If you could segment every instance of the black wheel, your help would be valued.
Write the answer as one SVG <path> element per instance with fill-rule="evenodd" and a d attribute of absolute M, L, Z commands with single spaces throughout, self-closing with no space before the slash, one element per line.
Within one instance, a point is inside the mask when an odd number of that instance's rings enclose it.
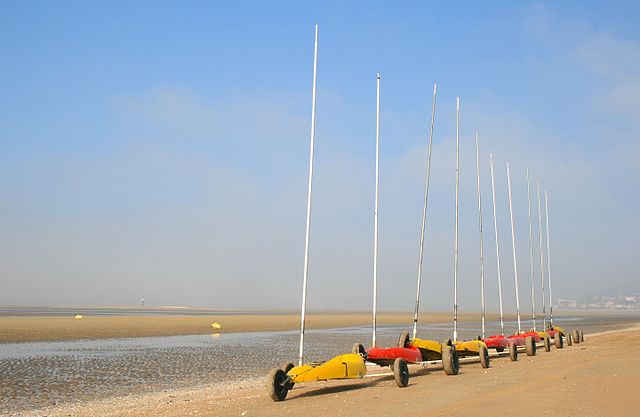
<path fill-rule="evenodd" d="M 574 329 L 572 333 L 573 338 L 573 342 L 577 343 L 581 343 L 579 331 L 576 329 Z"/>
<path fill-rule="evenodd" d="M 488 350 L 486 346 L 482 345 L 480 347 L 479 353 L 481 366 L 484 368 L 489 368 L 490 366 L 490 359 Z"/>
<path fill-rule="evenodd" d="M 531 336 L 527 336 L 525 340 L 525 347 L 527 356 L 535 356 L 536 354 L 536 344 L 534 340 Z"/>
<path fill-rule="evenodd" d="M 442 345 L 442 360 L 444 372 L 448 375 L 457 375 L 459 372 L 459 360 L 457 352 L 453 346 Z"/>
<path fill-rule="evenodd" d="M 549 352 L 551 349 L 550 339 L 548 336 L 544 338 L 544 347 L 546 352 Z"/>
<path fill-rule="evenodd" d="M 579 331 L 580 337 L 580 341 L 581 343 L 584 342 L 584 333 L 583 331 Z"/>
<path fill-rule="evenodd" d="M 398 386 L 402 388 L 407 386 L 409 382 L 409 373 L 408 366 L 405 360 L 401 358 L 397 358 L 394 362 L 392 367 L 394 375 L 394 378 Z"/>
<path fill-rule="evenodd" d="M 294 364 L 289 362 L 285 362 L 281 367 L 285 374 L 289 374 L 288 373 L 294 366 Z M 294 387 L 294 383 L 290 381 L 290 382 L 287 383 L 287 389 L 290 390 Z"/>
<path fill-rule="evenodd" d="M 564 347 L 562 334 L 561 333 L 557 331 L 554 335 L 554 340 L 555 346 L 557 349 L 561 349 Z"/>
<path fill-rule="evenodd" d="M 362 356 L 364 356 L 366 355 L 366 351 L 363 345 L 358 343 L 355 343 L 352 347 L 352 353 L 354 354 L 358 354 Z"/>
<path fill-rule="evenodd" d="M 567 342 L 568 346 L 572 346 L 573 343 L 572 340 L 573 339 L 571 334 L 569 333 L 567 336 Z"/>
<path fill-rule="evenodd" d="M 515 343 L 511 343 L 509 346 L 509 356 L 512 362 L 513 361 L 517 361 L 518 359 L 518 351 L 517 346 Z"/>
<path fill-rule="evenodd" d="M 294 364 L 290 362 L 286 362 L 281 365 L 281 369 L 285 372 L 285 374 L 289 372 L 294 366 Z"/>
<path fill-rule="evenodd" d="M 444 346 L 453 346 L 453 341 L 449 338 L 445 339 L 443 339 L 441 343 Z"/>
<path fill-rule="evenodd" d="M 398 345 L 398 347 L 405 348 L 409 347 L 410 341 L 410 339 L 409 332 L 405 330 L 401 334 L 399 338 Z"/>
<path fill-rule="evenodd" d="M 271 370 L 267 376 L 267 379 L 266 383 L 268 392 L 272 400 L 277 402 L 282 401 L 286 398 L 288 392 L 289 378 L 283 370 L 278 368 L 276 368 Z"/>

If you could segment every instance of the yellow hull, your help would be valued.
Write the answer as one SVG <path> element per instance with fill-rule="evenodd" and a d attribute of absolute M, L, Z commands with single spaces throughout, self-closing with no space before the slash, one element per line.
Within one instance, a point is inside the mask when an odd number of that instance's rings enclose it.
<path fill-rule="evenodd" d="M 547 332 L 541 331 L 537 332 L 537 333 L 541 339 L 550 338 L 550 336 Z"/>
<path fill-rule="evenodd" d="M 486 349 L 486 345 L 483 341 L 475 340 L 469 340 L 471 341 L 456 342 L 452 342 L 459 356 L 463 357 L 466 356 L 478 356 L 483 345 Z"/>
<path fill-rule="evenodd" d="M 565 337 L 567 336 L 567 333 L 564 328 L 562 328 L 558 326 L 554 326 L 553 328 L 558 331 Z"/>
<path fill-rule="evenodd" d="M 314 381 L 320 381 L 338 379 L 356 379 L 363 378 L 366 374 L 366 368 L 364 359 L 359 354 L 343 354 L 323 363 L 316 365 L 310 365 L 308 364 L 294 367 L 287 373 L 291 378 L 294 383 Z"/>
<path fill-rule="evenodd" d="M 442 344 L 439 342 L 431 340 L 426 340 L 417 338 L 411 339 L 411 345 L 421 350 L 422 355 L 424 360 L 442 360 Z"/>

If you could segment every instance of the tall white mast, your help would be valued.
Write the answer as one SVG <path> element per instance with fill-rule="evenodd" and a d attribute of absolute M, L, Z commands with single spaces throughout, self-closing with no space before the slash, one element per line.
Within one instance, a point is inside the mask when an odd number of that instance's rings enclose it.
<path fill-rule="evenodd" d="M 311 206 L 312 198 L 312 187 L 313 169 L 314 149 L 316 118 L 316 96 L 317 76 L 318 54 L 318 42 L 319 28 L 316 23 L 315 28 L 314 57 L 314 68 L 312 92 L 311 132 L 310 137 L 310 144 L 309 167 L 307 206 L 306 222 L 305 245 L 302 300 L 300 337 L 299 354 L 299 365 L 303 365 L 304 351 L 304 336 L 306 308 L 306 302 L 308 275 L 309 257 L 310 227 Z"/>
<path fill-rule="evenodd" d="M 434 84 L 432 103 L 431 122 L 430 124 L 429 135 L 427 157 L 425 173 L 425 183 L 424 198 L 422 216 L 422 222 L 420 235 L 419 252 L 419 260 L 417 280 L 417 286 L 415 308 L 413 326 L 413 338 L 416 338 L 419 307 L 422 274 L 423 266 L 424 240 L 426 223 L 427 206 L 429 190 L 432 143 L 436 103 L 437 87 L 436 82 Z"/>
<path fill-rule="evenodd" d="M 511 224 L 512 240 L 513 257 L 514 275 L 516 298 L 517 321 L 518 325 L 518 333 L 521 333 L 521 323 L 520 312 L 519 297 L 518 278 L 516 253 L 515 236 L 515 232 L 513 212 L 512 205 L 512 197 L 510 171 L 510 165 L 508 161 L 506 165 L 507 167 L 508 195 L 509 199 L 510 220 Z"/>
<path fill-rule="evenodd" d="M 375 178 L 375 194 L 374 217 L 374 244 L 373 277 L 373 303 L 372 346 L 376 347 L 376 326 L 377 304 L 377 280 L 378 258 L 378 212 L 379 190 L 379 143 L 380 121 L 380 75 L 378 72 L 376 80 L 376 155 Z"/>
<path fill-rule="evenodd" d="M 480 169 L 479 144 L 478 135 L 477 132 L 475 136 L 476 142 L 476 152 L 477 174 L 477 189 L 478 199 L 479 221 L 480 249 L 480 264 L 481 286 L 481 322 L 482 338 L 485 339 L 485 297 L 484 262 L 483 239 L 483 224 L 482 213 L 481 192 Z"/>
<path fill-rule="evenodd" d="M 533 246 L 531 209 L 530 180 L 529 175 L 529 169 L 526 170 L 527 184 L 528 208 L 529 234 L 529 254 L 530 274 L 532 315 L 533 331 L 536 331 L 535 299 L 535 287 L 534 283 L 535 279 L 534 274 Z"/>
<path fill-rule="evenodd" d="M 545 198 L 545 216 L 546 226 L 547 260 L 547 268 L 549 292 L 549 301 L 550 321 L 550 325 L 553 326 L 552 293 L 551 277 L 550 258 L 550 243 L 549 224 L 548 197 L 546 189 L 544 192 Z"/>
<path fill-rule="evenodd" d="M 490 153 L 490 169 L 491 177 L 492 193 L 493 213 L 495 234 L 496 250 L 497 272 L 497 276 L 499 296 L 500 321 L 501 335 L 504 335 L 503 300 L 502 294 L 501 277 L 500 259 L 499 250 L 499 245 L 498 228 L 496 210 L 496 202 L 495 181 L 494 170 L 493 157 Z"/>
<path fill-rule="evenodd" d="M 545 292 L 544 264 L 544 259 L 543 238 L 541 206 L 540 193 L 540 186 L 539 182 L 536 183 L 537 191 L 537 200 L 538 214 L 539 236 L 539 248 L 540 262 L 541 278 L 542 300 L 543 327 L 543 331 L 547 329 L 546 322 Z"/>
<path fill-rule="evenodd" d="M 459 126 L 460 104 L 460 100 L 457 96 L 456 103 L 456 167 L 455 202 L 455 227 L 454 250 L 454 309 L 453 332 L 453 340 L 457 342 L 457 312 L 458 308 L 457 301 L 457 286 L 458 264 L 458 219 L 459 215 L 458 211 L 459 201 Z"/>

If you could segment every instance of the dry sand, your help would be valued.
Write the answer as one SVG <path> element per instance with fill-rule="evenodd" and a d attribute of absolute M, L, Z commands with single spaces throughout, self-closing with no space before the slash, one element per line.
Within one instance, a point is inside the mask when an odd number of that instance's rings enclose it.
<path fill-rule="evenodd" d="M 214 385 L 196 389 L 180 390 L 127 397 L 36 411 L 22 415 L 75 416 L 118 416 L 123 417 L 196 415 L 209 417 L 218 416 L 334 416 L 338 415 L 351 416 L 467 416 L 472 414 L 482 416 L 516 412 L 520 417 L 545 415 L 568 416 L 637 416 L 640 396 L 640 350 L 628 348 L 640 344 L 640 326 L 626 330 L 587 335 L 584 343 L 547 353 L 542 351 L 535 357 L 521 356 L 518 362 L 512 363 L 507 357 L 493 358 L 491 369 L 482 369 L 477 363 L 463 365 L 459 376 L 446 376 L 437 366 L 425 371 L 413 366 L 410 386 L 400 389 L 389 375 L 353 381 L 339 381 L 302 384 L 295 387 L 284 402 L 275 403 L 266 397 L 263 378 L 258 378 L 231 386 Z"/>
<path fill-rule="evenodd" d="M 244 314 L 239 315 L 183 316 L 85 316 L 81 319 L 75 319 L 71 316 L 67 317 L 0 317 L 0 343 L 16 342 L 91 339 L 201 334 L 209 334 L 213 332 L 239 332 L 295 330 L 299 328 L 299 314 Z M 316 313 L 307 315 L 307 328 L 312 329 L 336 328 L 370 324 L 371 315 L 367 313 Z M 378 316 L 378 324 L 411 324 L 413 319 L 412 313 L 383 313 Z M 429 312 L 421 314 L 420 323 L 443 323 L 451 320 L 451 313 Z M 463 313 L 459 315 L 459 321 L 479 321 L 478 313 Z M 221 323 L 222 329 L 214 331 L 210 325 L 215 322 Z M 488 315 L 487 321 L 497 320 L 497 316 Z M 509 320 L 514 318 L 509 315 Z"/>

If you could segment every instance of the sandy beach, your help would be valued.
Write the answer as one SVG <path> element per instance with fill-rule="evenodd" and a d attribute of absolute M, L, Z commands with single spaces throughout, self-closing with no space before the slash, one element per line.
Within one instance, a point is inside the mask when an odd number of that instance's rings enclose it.
<path fill-rule="evenodd" d="M 299 313 L 258 314 L 246 313 L 239 315 L 168 315 L 156 316 L 134 315 L 108 316 L 86 316 L 78 320 L 71 315 L 64 317 L 0 317 L 0 343 L 17 342 L 47 341 L 164 336 L 199 334 L 248 332 L 268 332 L 300 329 Z M 321 329 L 368 325 L 371 320 L 370 313 L 308 313 L 306 324 L 308 329 Z M 413 318 L 412 313 L 379 313 L 377 320 L 379 325 L 411 325 Z M 420 324 L 445 323 L 451 320 L 451 312 L 423 312 L 420 317 Z M 626 318 L 617 316 L 610 324 L 613 330 L 637 319 L 633 314 Z M 461 312 L 458 317 L 460 322 L 479 322 L 479 312 Z M 497 321 L 498 314 L 487 314 L 487 321 Z M 515 320 L 515 313 L 509 313 L 504 316 L 507 321 Z M 611 315 L 598 312 L 597 316 L 605 320 Z M 221 329 L 212 329 L 212 323 L 220 323 Z M 571 315 L 579 317 L 588 313 L 572 312 Z"/>
<path fill-rule="evenodd" d="M 298 329 L 300 325 L 300 315 L 292 314 L 253 314 L 231 315 L 189 316 L 85 316 L 80 320 L 70 317 L 0 317 L 0 343 L 14 342 L 69 340 L 161 336 L 200 334 L 209 334 L 213 332 L 235 333 L 240 332 L 266 332 Z M 308 329 L 320 329 L 367 325 L 371 320 L 371 315 L 366 313 L 316 313 L 307 315 L 306 323 Z M 379 325 L 392 324 L 412 324 L 413 316 L 409 313 L 382 313 L 377 318 Z M 451 313 L 423 313 L 420 323 L 441 323 L 450 321 Z M 462 313 L 459 321 L 477 321 L 479 318 L 477 313 Z M 220 323 L 221 329 L 212 329 L 212 323 Z M 490 315 L 486 320 L 495 320 L 494 315 Z M 514 318 L 509 315 L 508 319 Z"/>
<path fill-rule="evenodd" d="M 264 378 L 262 374 L 235 384 L 217 384 L 143 394 L 132 394 L 124 397 L 52 407 L 16 414 L 20 416 L 46 415 L 51 416 L 115 416 L 130 417 L 192 415 L 211 417 L 218 416 L 263 416 L 272 415 L 295 416 L 303 415 L 326 416 L 344 415 L 365 416 L 395 416 L 399 415 L 460 416 L 481 410 L 481 415 L 518 411 L 518 415 L 529 416 L 549 414 L 567 416 L 637 416 L 638 376 L 640 372 L 640 353 L 627 347 L 640 342 L 640 327 L 586 335 L 584 343 L 540 353 L 534 357 L 521 356 L 518 362 L 513 363 L 506 357 L 494 357 L 490 369 L 483 369 L 476 364 L 463 364 L 459 376 L 447 376 L 436 366 L 425 369 L 411 367 L 412 376 L 409 387 L 399 389 L 390 375 L 380 375 L 354 381 L 340 381 L 298 384 L 283 403 L 274 403 L 265 395 Z M 379 374 L 386 370 L 373 366 L 371 370 Z"/>

